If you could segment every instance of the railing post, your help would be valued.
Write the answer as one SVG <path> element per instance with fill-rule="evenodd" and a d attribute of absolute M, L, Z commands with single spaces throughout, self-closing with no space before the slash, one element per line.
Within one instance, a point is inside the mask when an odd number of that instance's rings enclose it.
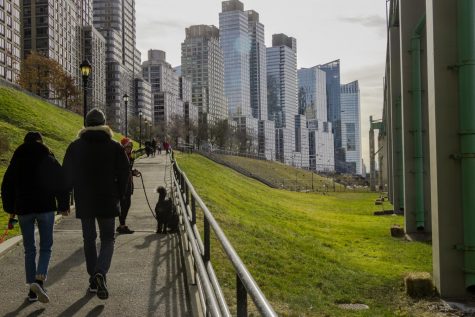
<path fill-rule="evenodd" d="M 248 316 L 247 311 L 247 292 L 238 274 L 236 274 L 236 286 L 237 306 L 237 316 L 240 317 L 246 317 Z"/>
<path fill-rule="evenodd" d="M 203 260 L 205 263 L 210 261 L 210 225 L 208 220 L 205 214 L 204 219 L 204 251 Z"/>
<path fill-rule="evenodd" d="M 195 198 L 192 194 L 191 196 L 191 206 L 192 216 L 191 214 L 192 220 L 191 218 L 192 225 L 195 225 L 196 223 L 196 203 Z"/>

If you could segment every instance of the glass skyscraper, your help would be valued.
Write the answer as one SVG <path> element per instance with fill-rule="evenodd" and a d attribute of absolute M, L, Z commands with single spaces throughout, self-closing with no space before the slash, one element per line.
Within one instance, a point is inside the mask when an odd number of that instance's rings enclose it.
<path fill-rule="evenodd" d="M 292 154 L 295 150 L 295 117 L 298 113 L 297 63 L 297 47 L 295 38 L 289 37 L 284 34 L 274 34 L 272 42 L 273 46 L 267 49 L 267 65 L 268 115 L 269 119 L 275 121 L 276 135 L 276 159 L 287 164 L 292 164 Z"/>
<path fill-rule="evenodd" d="M 238 0 L 230 0 L 222 2 L 222 11 L 219 15 L 220 37 L 220 44 L 223 50 L 224 58 L 224 90 L 227 98 L 229 114 L 231 117 L 236 116 L 251 116 L 250 91 L 250 57 L 251 43 L 249 33 L 249 28 L 248 13 L 244 11 L 244 4 Z"/>
<path fill-rule="evenodd" d="M 343 149 L 345 152 L 345 172 L 358 174 L 362 175 L 361 148 L 360 108 L 360 94 L 358 80 L 347 84 L 341 85 L 341 126 Z"/>

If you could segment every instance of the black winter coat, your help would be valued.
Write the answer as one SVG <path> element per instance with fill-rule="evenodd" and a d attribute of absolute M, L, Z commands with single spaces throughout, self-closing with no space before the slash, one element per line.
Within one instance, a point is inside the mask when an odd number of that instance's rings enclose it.
<path fill-rule="evenodd" d="M 125 195 L 130 171 L 129 168 L 129 162 L 124 150 L 120 144 L 111 139 L 112 135 L 112 131 L 106 126 L 101 126 L 97 127 L 88 127 L 79 132 L 79 138 L 70 144 L 66 152 L 63 164 L 66 178 L 66 184 L 69 189 L 74 189 L 74 196 L 76 208 L 76 218 L 108 218 L 117 217 L 120 212 L 120 199 Z"/>
<path fill-rule="evenodd" d="M 4 209 L 7 213 L 22 215 L 33 213 L 41 213 L 54 211 L 58 210 L 63 211 L 69 209 L 69 196 L 63 182 L 64 178 L 61 166 L 50 151 L 44 144 L 37 142 L 25 143 L 19 146 L 14 153 L 9 166 L 5 172 L 1 188 L 1 195 Z"/>

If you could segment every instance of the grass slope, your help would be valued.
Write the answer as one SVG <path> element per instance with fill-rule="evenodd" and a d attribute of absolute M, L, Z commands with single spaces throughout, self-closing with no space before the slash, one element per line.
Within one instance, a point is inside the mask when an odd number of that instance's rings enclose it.
<path fill-rule="evenodd" d="M 24 136 L 27 132 L 32 130 L 41 132 L 44 138 L 45 143 L 53 152 L 61 163 L 67 147 L 76 138 L 78 131 L 83 127 L 83 117 L 52 105 L 39 99 L 30 96 L 13 89 L 0 87 L 0 138 L 4 139 L 7 146 L 0 151 L 0 180 L 3 180 L 3 175 L 14 151 L 23 141 Z M 3 210 L 0 199 L 0 234 L 2 234 L 8 220 L 8 216 Z M 9 232 L 9 236 L 18 234 L 18 225 L 15 230 Z M 120 139 L 122 135 L 116 134 L 115 139 Z"/>
<path fill-rule="evenodd" d="M 408 314 L 409 306 L 403 294 L 402 278 L 406 272 L 419 271 L 431 272 L 431 245 L 390 238 L 389 229 L 393 223 L 402 224 L 402 217 L 375 217 L 371 213 L 378 208 L 373 205 L 377 194 L 367 193 L 334 193 L 326 195 L 315 193 L 300 193 L 271 189 L 255 181 L 197 155 L 182 154 L 177 156 L 178 162 L 210 209 L 263 291 L 281 316 L 391 316 Z M 229 303 L 233 303 L 235 291 L 235 276 L 222 256 L 222 252 L 215 241 L 212 245 L 212 261 L 224 286 Z M 363 303 L 370 306 L 370 310 L 357 312 L 345 311 L 337 307 L 337 303 Z"/>
<path fill-rule="evenodd" d="M 279 188 L 283 188 L 298 191 L 310 190 L 319 191 L 343 191 L 346 189 L 340 184 L 334 183 L 332 179 L 324 177 L 306 170 L 295 168 L 291 166 L 285 165 L 279 162 L 259 160 L 236 156 L 219 155 L 220 159 L 242 168 L 269 181 Z"/>

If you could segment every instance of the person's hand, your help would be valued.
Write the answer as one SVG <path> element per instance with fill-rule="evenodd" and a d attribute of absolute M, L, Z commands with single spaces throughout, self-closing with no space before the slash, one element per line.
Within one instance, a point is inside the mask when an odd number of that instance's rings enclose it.
<path fill-rule="evenodd" d="M 132 170 L 132 175 L 137 177 L 141 176 L 141 174 L 137 169 L 133 169 L 135 170 Z"/>
<path fill-rule="evenodd" d="M 63 216 L 69 216 L 70 214 L 70 209 L 68 209 L 66 210 L 60 211 L 60 214 Z"/>

